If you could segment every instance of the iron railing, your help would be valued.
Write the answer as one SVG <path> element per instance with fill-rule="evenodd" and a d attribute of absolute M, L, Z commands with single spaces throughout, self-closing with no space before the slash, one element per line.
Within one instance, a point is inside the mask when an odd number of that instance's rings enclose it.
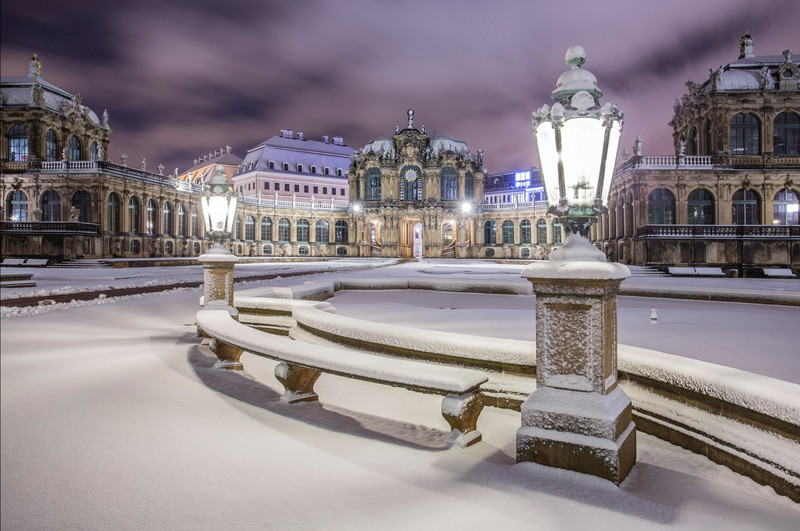
<path fill-rule="evenodd" d="M 74 221 L 0 221 L 0 232 L 10 234 L 61 234 L 72 235 L 76 234 L 93 235 L 101 235 L 100 224 Z"/>
<path fill-rule="evenodd" d="M 800 239 L 800 225 L 683 225 L 654 224 L 639 226 L 636 231 L 636 237 L 645 239 L 649 238 L 668 239 L 741 239 L 745 238 L 772 239 Z"/>

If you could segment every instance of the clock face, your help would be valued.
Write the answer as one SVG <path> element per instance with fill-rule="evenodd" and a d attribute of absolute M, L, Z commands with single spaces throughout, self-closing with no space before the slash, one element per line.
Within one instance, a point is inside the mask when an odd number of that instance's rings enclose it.
<path fill-rule="evenodd" d="M 404 178 L 409 182 L 411 182 L 415 181 L 418 177 L 416 170 L 410 168 L 406 170 L 404 174 Z"/>

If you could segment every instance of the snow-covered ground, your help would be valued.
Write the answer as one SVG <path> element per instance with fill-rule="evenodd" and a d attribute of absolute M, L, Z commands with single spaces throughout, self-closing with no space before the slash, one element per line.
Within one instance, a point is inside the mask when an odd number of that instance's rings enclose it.
<path fill-rule="evenodd" d="M 274 362 L 244 354 L 245 374 L 213 370 L 214 357 L 196 339 L 193 325 L 200 289 L 194 289 L 68 306 L 27 317 L 3 318 L 0 339 L 0 465 L 2 472 L 2 529 L 540 529 L 591 528 L 598 529 L 798 529 L 800 505 L 703 458 L 639 432 L 637 465 L 619 488 L 598 478 L 532 464 L 515 465 L 514 433 L 520 425 L 519 413 L 487 407 L 478 422 L 485 441 L 467 449 L 443 449 L 449 429 L 439 413 L 440 397 L 323 375 L 317 384 L 321 402 L 289 406 L 277 401 L 282 389 L 272 374 Z M 643 324 L 642 342 L 669 325 L 699 350 L 728 349 L 728 336 L 746 324 L 755 334 L 773 318 L 771 306 L 735 304 L 704 310 L 668 310 L 659 299 L 659 325 Z M 461 278 L 518 279 L 521 267 L 474 262 L 453 265 L 437 262 L 385 267 L 351 274 L 380 277 L 443 274 Z M 660 279 L 656 282 L 692 282 L 700 285 L 732 280 L 738 289 L 797 290 L 797 281 L 731 279 Z M 173 267 L 142 270 L 93 269 L 92 275 L 136 275 L 141 283 L 182 277 Z M 761 338 L 800 343 L 796 326 L 768 328 Z M 124 280 L 119 278 L 85 279 L 79 284 L 67 269 L 54 271 L 75 288 Z M 698 334 L 680 332 L 678 316 L 693 324 Z M 772 347 L 751 354 L 768 365 Z M 464 314 L 478 329 L 484 312 Z M 268 285 L 287 285 L 303 281 L 295 278 L 273 280 Z M 313 264 L 269 264 L 274 267 L 313 268 Z M 644 298 L 642 305 L 631 310 L 635 316 L 653 301 Z M 49 268 L 35 271 L 37 281 L 51 274 Z M 349 273 L 320 273 L 312 278 L 331 278 Z M 417 310 L 410 306 L 404 317 L 415 320 Z M 781 360 L 796 369 L 798 357 Z M 620 322 L 628 311 L 620 303 Z"/>

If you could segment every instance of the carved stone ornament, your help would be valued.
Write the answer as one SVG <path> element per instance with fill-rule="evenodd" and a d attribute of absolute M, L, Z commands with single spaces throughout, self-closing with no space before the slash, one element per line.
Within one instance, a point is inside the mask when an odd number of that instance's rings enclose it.
<path fill-rule="evenodd" d="M 570 102 L 572 107 L 577 110 L 581 114 L 585 114 L 587 110 L 595 105 L 595 100 L 589 93 L 585 91 L 581 91 L 573 95 Z"/>

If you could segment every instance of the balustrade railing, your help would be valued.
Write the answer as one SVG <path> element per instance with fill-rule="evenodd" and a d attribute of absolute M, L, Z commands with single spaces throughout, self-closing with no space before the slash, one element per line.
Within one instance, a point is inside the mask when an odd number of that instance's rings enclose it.
<path fill-rule="evenodd" d="M 95 223 L 91 223 L 72 221 L 0 221 L 0 232 L 9 233 L 16 233 L 35 234 L 39 233 L 58 234 L 75 234 L 100 235 L 100 225 Z"/>
<path fill-rule="evenodd" d="M 547 210 L 547 201 L 535 201 L 536 202 L 502 203 L 484 203 L 480 206 L 483 211 L 505 210 Z"/>
<path fill-rule="evenodd" d="M 800 225 L 662 225 L 646 225 L 638 227 L 636 232 L 637 238 L 682 239 L 686 238 L 707 239 L 763 238 L 800 239 Z"/>

